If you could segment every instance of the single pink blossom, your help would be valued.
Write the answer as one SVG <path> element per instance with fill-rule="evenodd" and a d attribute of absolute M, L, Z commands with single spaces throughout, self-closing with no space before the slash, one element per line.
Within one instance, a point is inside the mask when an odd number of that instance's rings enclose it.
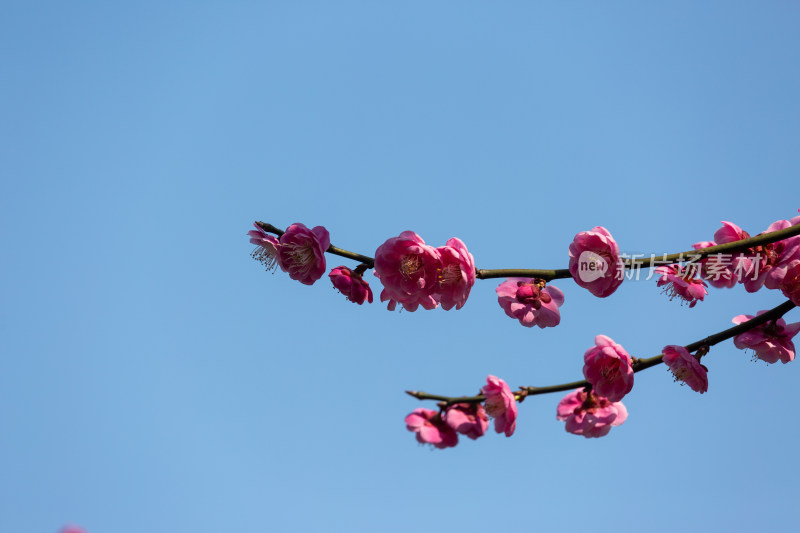
<path fill-rule="evenodd" d="M 373 294 L 368 284 L 363 278 L 358 269 L 354 271 L 342 265 L 331 270 L 329 276 L 335 288 L 347 297 L 351 301 L 360 305 L 366 301 L 373 303 Z"/>
<path fill-rule="evenodd" d="M 484 435 L 488 429 L 489 423 L 488 418 L 483 406 L 478 403 L 462 403 L 452 405 L 446 409 L 443 415 L 444 421 L 455 431 L 468 437 L 473 440 Z"/>
<path fill-rule="evenodd" d="M 792 361 L 795 356 L 795 347 L 792 339 L 800 330 L 800 322 L 788 324 L 780 318 L 755 327 L 734 337 L 734 345 L 740 349 L 752 349 L 758 358 L 768 363 L 775 363 L 779 360 L 784 364 Z M 733 323 L 740 324 L 755 318 L 753 315 L 739 315 L 732 319 Z M 762 310 L 756 314 L 761 315 L 768 311 Z"/>
<path fill-rule="evenodd" d="M 560 315 L 559 308 L 564 302 L 564 293 L 555 286 L 547 286 L 543 280 L 531 278 L 508 278 L 505 282 L 501 283 L 496 289 L 499 304 L 508 316 L 519 320 L 520 324 L 527 327 L 537 326 L 541 328 L 557 326 L 560 322 Z"/>
<path fill-rule="evenodd" d="M 611 402 L 618 402 L 633 389 L 634 375 L 631 358 L 624 348 L 605 335 L 597 335 L 595 339 L 595 346 L 587 350 L 584 355 L 585 364 L 583 368 L 583 372 L 586 379 L 592 386 L 597 395 L 607 398 Z"/>
<path fill-rule="evenodd" d="M 780 288 L 784 295 L 792 301 L 795 305 L 800 306 L 800 260 L 793 260 L 787 267 L 786 273 L 781 283 Z"/>
<path fill-rule="evenodd" d="M 576 284 L 588 290 L 594 295 L 600 297 L 606 297 L 615 292 L 624 279 L 620 257 L 619 246 L 608 231 L 603 226 L 596 226 L 591 230 L 578 233 L 569 247 L 569 270 Z"/>
<path fill-rule="evenodd" d="M 750 269 L 751 260 L 741 253 L 737 256 L 733 256 L 729 254 L 718 253 L 709 255 L 705 257 L 697 262 L 700 266 L 700 276 L 712 286 L 716 288 L 731 288 L 735 286 L 742 275 Z M 698 250 L 718 245 L 713 241 L 703 241 L 693 244 L 694 250 Z"/>
<path fill-rule="evenodd" d="M 464 243 L 459 238 L 450 238 L 445 246 L 437 248 L 440 256 L 441 265 L 438 274 L 437 285 L 434 296 L 437 301 L 441 303 L 443 310 L 449 310 L 453 308 L 460 309 L 465 303 L 475 282 L 476 276 L 476 270 L 473 256 L 468 251 Z"/>
<path fill-rule="evenodd" d="M 683 302 L 688 302 L 690 308 L 695 306 L 698 301 L 702 301 L 707 293 L 705 282 L 695 276 L 696 270 L 693 265 L 689 265 L 682 267 L 676 264 L 663 266 L 655 268 L 655 273 L 661 276 L 657 283 L 657 287 L 665 286 L 664 291 L 672 301 L 677 295 Z"/>
<path fill-rule="evenodd" d="M 405 418 L 405 422 L 408 430 L 416 433 L 417 441 L 423 444 L 431 444 L 435 447 L 441 449 L 457 446 L 458 440 L 458 436 L 454 430 L 443 421 L 439 412 L 422 408 L 416 409 Z"/>
<path fill-rule="evenodd" d="M 719 244 L 729 243 L 750 238 L 750 236 L 747 232 L 743 230 L 737 225 L 728 221 L 722 221 L 722 227 L 715 232 L 714 236 L 714 240 Z"/>
<path fill-rule="evenodd" d="M 584 389 L 579 388 L 565 396 L 557 406 L 557 420 L 566 421 L 565 431 L 589 438 L 607 436 L 612 426 L 620 426 L 628 417 L 627 408 L 620 402 L 611 402 L 607 398 L 597 395 L 593 390 L 587 393 Z"/>
<path fill-rule="evenodd" d="M 672 372 L 676 381 L 681 381 L 687 384 L 693 390 L 702 394 L 708 390 L 708 380 L 707 375 L 708 369 L 703 365 L 699 361 L 696 357 L 687 351 L 684 347 L 675 345 L 669 345 L 662 348 L 663 361 Z"/>
<path fill-rule="evenodd" d="M 295 223 L 288 227 L 279 240 L 280 245 L 277 252 L 278 263 L 282 270 L 288 273 L 291 278 L 307 285 L 311 285 L 321 278 L 326 270 L 325 252 L 330 244 L 329 232 L 323 227 L 319 226 L 309 229 L 301 223 Z"/>
<path fill-rule="evenodd" d="M 800 235 L 756 247 L 749 249 L 749 255 L 752 259 L 752 265 L 742 282 L 748 292 L 755 292 L 765 285 L 769 289 L 779 289 L 791 261 L 800 260 Z M 769 233 L 787 228 L 798 223 L 781 219 L 770 225 L 762 234 Z"/>
<path fill-rule="evenodd" d="M 415 311 L 419 305 L 426 309 L 433 309 L 439 305 L 433 294 L 439 287 L 439 275 L 441 268 L 440 254 L 438 250 L 426 244 L 420 236 L 411 231 L 404 231 L 398 237 L 390 238 L 377 249 L 375 256 L 375 274 L 380 280 L 384 287 L 380 297 L 381 301 L 389 301 L 390 311 L 400 302 L 407 311 Z"/>
<path fill-rule="evenodd" d="M 61 533 L 86 533 L 86 530 L 78 526 L 72 525 L 66 525 L 58 532 Z"/>
<path fill-rule="evenodd" d="M 277 265 L 277 251 L 279 246 L 279 242 L 277 238 L 265 232 L 258 224 L 254 223 L 255 230 L 248 231 L 248 236 L 250 236 L 250 243 L 257 245 L 251 254 L 251 257 L 263 264 L 267 271 L 273 271 Z"/>
<path fill-rule="evenodd" d="M 487 378 L 487 385 L 483 387 L 481 392 L 485 397 L 484 403 L 486 412 L 490 417 L 494 418 L 496 433 L 504 433 L 508 437 L 512 436 L 516 428 L 517 408 L 515 396 L 506 383 L 501 379 L 490 374 Z"/>

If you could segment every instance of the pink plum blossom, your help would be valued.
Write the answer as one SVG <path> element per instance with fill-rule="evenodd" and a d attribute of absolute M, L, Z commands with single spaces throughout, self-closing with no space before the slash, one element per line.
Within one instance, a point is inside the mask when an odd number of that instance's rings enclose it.
<path fill-rule="evenodd" d="M 591 230 L 578 233 L 569 247 L 569 270 L 576 284 L 588 290 L 594 295 L 600 297 L 606 297 L 615 292 L 623 280 L 622 267 L 618 245 L 606 228 L 597 225 Z"/>
<path fill-rule="evenodd" d="M 663 361 L 674 375 L 676 381 L 680 381 L 687 384 L 691 389 L 702 394 L 708 390 L 708 380 L 707 375 L 708 369 L 700 363 L 698 359 L 682 346 L 673 345 L 669 345 L 662 348 Z"/>
<path fill-rule="evenodd" d="M 490 374 L 487 378 L 487 385 L 483 387 L 481 391 L 485 398 L 484 404 L 486 412 L 490 417 L 494 418 L 496 433 L 504 433 L 508 437 L 512 436 L 516 428 L 517 408 L 515 396 L 504 380 Z"/>
<path fill-rule="evenodd" d="M 437 249 L 425 244 L 422 238 L 412 231 L 404 231 L 398 237 L 390 238 L 377 249 L 375 256 L 375 274 L 380 280 L 384 287 L 380 297 L 381 301 L 389 301 L 389 309 L 393 310 L 398 302 L 408 311 L 415 311 L 419 305 L 426 309 L 433 309 L 439 305 L 433 294 L 439 287 L 439 275 L 441 267 L 440 253 Z"/>
<path fill-rule="evenodd" d="M 447 424 L 443 421 L 439 412 L 422 408 L 416 409 L 405 418 L 405 422 L 408 430 L 416 433 L 417 441 L 423 444 L 431 444 L 435 447 L 441 449 L 457 446 L 458 440 L 458 436 L 454 430 Z"/>
<path fill-rule="evenodd" d="M 531 278 L 508 278 L 505 282 L 501 283 L 496 289 L 499 304 L 508 316 L 519 320 L 520 324 L 527 327 L 537 326 L 541 328 L 557 326 L 560 322 L 560 316 L 559 307 L 564 303 L 564 293 L 554 286 L 546 286 L 543 280 Z"/>
<path fill-rule="evenodd" d="M 58 532 L 61 533 L 86 533 L 86 530 L 78 526 L 72 525 L 66 525 Z"/>
<path fill-rule="evenodd" d="M 440 302 L 444 310 L 449 310 L 453 308 L 460 309 L 465 303 L 475 282 L 476 274 L 474 259 L 467 249 L 464 243 L 459 238 L 450 238 L 445 246 L 437 248 L 440 256 L 441 265 L 438 275 L 438 283 L 434 296 L 436 300 Z"/>
<path fill-rule="evenodd" d="M 360 305 L 366 301 L 373 303 L 373 294 L 367 282 L 362 277 L 361 273 L 358 269 L 354 271 L 342 265 L 331 270 L 329 276 L 335 288 L 347 297 L 347 299 Z"/>
<path fill-rule="evenodd" d="M 483 406 L 479 403 L 462 403 L 452 405 L 446 409 L 443 415 L 444 421 L 455 431 L 468 437 L 473 440 L 484 435 L 489 425 L 488 418 Z"/>
<path fill-rule="evenodd" d="M 566 421 L 565 431 L 589 438 L 607 436 L 612 426 L 620 426 L 628 417 L 627 408 L 620 402 L 611 402 L 607 398 L 599 396 L 593 391 L 587 393 L 584 389 L 579 388 L 565 396 L 557 406 L 557 420 Z"/>
<path fill-rule="evenodd" d="M 755 327 L 734 337 L 734 345 L 740 349 L 752 349 L 758 358 L 768 363 L 775 363 L 779 360 L 784 364 L 792 361 L 795 356 L 795 348 L 792 339 L 800 330 L 800 322 L 788 324 L 780 318 Z M 756 318 L 752 315 L 739 315 L 732 319 L 733 323 L 740 324 Z M 768 311 L 762 310 L 756 314 L 761 315 Z"/>
<path fill-rule="evenodd" d="M 794 260 L 787 267 L 786 273 L 781 283 L 780 288 L 784 295 L 792 301 L 795 305 L 800 306 L 800 260 Z"/>
<path fill-rule="evenodd" d="M 583 372 L 586 379 L 592 386 L 597 395 L 607 398 L 611 402 L 618 402 L 633 389 L 634 375 L 631 358 L 624 348 L 605 335 L 597 335 L 595 339 L 595 346 L 585 352 Z"/>
<path fill-rule="evenodd" d="M 248 231 L 250 238 L 250 243 L 257 245 L 251 254 L 252 257 L 264 265 L 267 271 L 273 271 L 277 265 L 277 251 L 279 246 L 279 242 L 277 238 L 267 233 L 256 223 L 254 223 L 255 230 Z"/>
<path fill-rule="evenodd" d="M 756 247 L 750 250 L 753 264 L 742 282 L 748 292 L 755 292 L 765 285 L 769 289 L 779 289 L 791 261 L 800 260 L 800 236 L 795 236 L 783 240 Z M 790 227 L 799 223 L 790 221 L 784 220 L 777 221 L 770 225 L 764 233 L 769 233 Z"/>
<path fill-rule="evenodd" d="M 682 267 L 676 264 L 663 266 L 655 268 L 655 273 L 661 276 L 657 283 L 657 287 L 665 286 L 664 291 L 671 300 L 678 296 L 682 301 L 682 303 L 687 302 L 690 308 L 695 306 L 698 301 L 702 301 L 707 293 L 706 287 L 706 283 L 694 276 L 696 272 L 693 264 Z"/>
<path fill-rule="evenodd" d="M 329 232 L 320 225 L 311 229 L 300 223 L 295 223 L 288 227 L 279 240 L 280 244 L 277 251 L 277 257 L 278 263 L 282 270 L 288 273 L 291 278 L 307 285 L 311 285 L 321 278 L 326 270 L 325 252 L 330 244 Z"/>
<path fill-rule="evenodd" d="M 731 288 L 736 285 L 740 277 L 750 269 L 751 261 L 742 252 L 737 256 L 732 256 L 728 254 L 718 253 L 709 255 L 698 261 L 700 268 L 700 274 L 702 278 L 715 288 Z M 703 241 L 693 244 L 694 250 L 698 250 L 718 245 L 713 241 Z"/>

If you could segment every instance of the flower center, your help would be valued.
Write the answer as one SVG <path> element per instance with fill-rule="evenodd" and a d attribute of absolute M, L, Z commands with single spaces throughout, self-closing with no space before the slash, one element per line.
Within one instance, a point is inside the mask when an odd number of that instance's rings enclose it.
<path fill-rule="evenodd" d="M 542 304 L 547 304 L 552 300 L 549 294 L 543 291 L 545 282 L 541 280 L 534 280 L 534 283 L 518 282 L 518 287 L 516 293 L 516 300 L 520 303 L 530 305 L 537 310 L 541 308 Z"/>
<path fill-rule="evenodd" d="M 462 280 L 462 273 L 459 265 L 451 264 L 440 270 L 438 275 L 438 279 L 440 286 L 445 286 L 452 285 L 456 284 Z"/>
<path fill-rule="evenodd" d="M 421 258 L 417 255 L 406 255 L 402 257 L 400 264 L 400 273 L 404 278 L 408 279 L 415 274 L 422 268 L 422 263 Z"/>

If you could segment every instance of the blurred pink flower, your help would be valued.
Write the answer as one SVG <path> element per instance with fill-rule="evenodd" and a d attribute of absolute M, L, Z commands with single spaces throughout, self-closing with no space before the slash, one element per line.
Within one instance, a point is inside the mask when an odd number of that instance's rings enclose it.
<path fill-rule="evenodd" d="M 664 291 L 672 301 L 677 295 L 683 302 L 688 302 L 690 308 L 695 306 L 698 301 L 702 301 L 707 293 L 706 287 L 706 283 L 695 277 L 695 269 L 692 264 L 682 267 L 676 264 L 663 266 L 655 268 L 655 273 L 661 276 L 657 283 L 657 287 L 665 286 Z"/>
<path fill-rule="evenodd" d="M 277 251 L 279 242 L 277 238 L 265 232 L 261 227 L 254 223 L 255 230 L 251 230 L 247 233 L 250 237 L 250 243 L 257 245 L 251 254 L 251 257 L 263 264 L 267 271 L 273 271 L 277 265 Z"/>
<path fill-rule="evenodd" d="M 340 266 L 331 270 L 329 276 L 334 286 L 351 301 L 360 305 L 366 301 L 373 303 L 373 294 L 367 282 L 362 277 L 360 273 L 344 266 Z"/>
<path fill-rule="evenodd" d="M 460 309 L 466 302 L 476 278 L 474 258 L 468 251 L 464 243 L 459 238 L 450 238 L 445 246 L 437 248 L 440 256 L 441 265 L 438 275 L 438 284 L 436 288 L 434 297 L 442 306 L 445 311 L 453 308 Z"/>
<path fill-rule="evenodd" d="M 587 350 L 584 355 L 585 364 L 583 368 L 583 372 L 586 379 L 591 385 L 596 394 L 606 398 L 611 402 L 618 402 L 628 393 L 632 390 L 634 379 L 634 374 L 630 357 L 624 348 L 605 335 L 597 335 L 595 339 L 595 346 Z"/>
<path fill-rule="evenodd" d="M 606 297 L 615 292 L 624 279 L 618 245 L 606 228 L 597 225 L 591 230 L 578 233 L 569 247 L 569 270 L 576 284 L 588 290 L 594 295 L 600 297 Z"/>
<path fill-rule="evenodd" d="M 531 278 L 509 278 L 495 289 L 498 296 L 498 302 L 508 316 L 519 320 L 522 325 L 528 327 L 537 326 L 541 328 L 557 326 L 560 322 L 560 315 L 559 308 L 564 302 L 563 292 L 554 286 L 546 286 L 544 281 Z"/>
<path fill-rule="evenodd" d="M 800 260 L 795 260 L 788 265 L 786 273 L 781 283 L 780 288 L 784 295 L 792 301 L 796 305 L 800 306 Z"/>
<path fill-rule="evenodd" d="M 515 396 L 506 383 L 501 379 L 490 374 L 487 378 L 487 385 L 483 387 L 481 392 L 486 398 L 484 403 L 486 412 L 490 417 L 494 418 L 495 430 L 498 433 L 504 433 L 508 437 L 512 436 L 516 428 L 517 408 Z"/>
<path fill-rule="evenodd" d="M 417 441 L 423 444 L 431 444 L 437 448 L 442 449 L 456 446 L 458 442 L 458 437 L 455 431 L 441 419 L 440 412 L 421 408 L 416 409 L 405 418 L 405 422 L 408 430 L 416 433 Z"/>
<path fill-rule="evenodd" d="M 280 238 L 277 254 L 278 263 L 282 270 L 288 273 L 291 278 L 307 285 L 311 285 L 321 278 L 326 269 L 325 252 L 330 244 L 329 232 L 320 225 L 310 230 L 304 225 L 300 223 L 296 223 L 289 226 L 285 232 Z"/>
<path fill-rule="evenodd" d="M 676 381 L 681 381 L 685 383 L 693 390 L 702 394 L 707 391 L 708 387 L 707 368 L 699 362 L 697 358 L 686 350 L 683 346 L 669 345 L 662 348 L 663 361 L 672 372 Z"/>
<path fill-rule="evenodd" d="M 72 525 L 68 525 L 63 527 L 62 528 L 59 532 L 60 533 L 86 533 L 86 530 L 78 526 Z"/>
<path fill-rule="evenodd" d="M 734 337 L 734 345 L 740 349 L 752 349 L 758 358 L 768 363 L 775 363 L 779 360 L 784 364 L 792 361 L 795 356 L 795 347 L 792 339 L 800 330 L 800 322 L 788 324 L 783 319 L 779 318 L 751 329 Z M 731 320 L 736 324 L 741 324 L 756 317 L 752 315 L 738 315 Z M 760 310 L 756 315 L 762 315 L 767 310 Z"/>
<path fill-rule="evenodd" d="M 380 297 L 381 301 L 389 301 L 390 311 L 400 302 L 407 311 L 415 311 L 419 305 L 426 309 L 433 309 L 439 305 L 433 295 L 438 287 L 438 278 L 441 266 L 440 254 L 438 250 L 426 244 L 420 236 L 411 231 L 404 231 L 398 237 L 390 238 L 377 249 L 375 256 L 375 274 L 380 280 L 384 287 Z"/>
<path fill-rule="evenodd" d="M 599 396 L 592 391 L 588 393 L 579 388 L 565 396 L 557 406 L 557 420 L 566 421 L 565 431 L 589 438 L 606 436 L 610 430 L 612 426 L 619 426 L 628 418 L 628 411 L 621 402 L 611 402 L 606 398 Z"/>
<path fill-rule="evenodd" d="M 487 415 L 482 405 L 478 403 L 462 403 L 452 405 L 445 410 L 443 417 L 444 421 L 456 432 L 465 435 L 471 439 L 477 439 L 485 434 L 489 424 Z"/>

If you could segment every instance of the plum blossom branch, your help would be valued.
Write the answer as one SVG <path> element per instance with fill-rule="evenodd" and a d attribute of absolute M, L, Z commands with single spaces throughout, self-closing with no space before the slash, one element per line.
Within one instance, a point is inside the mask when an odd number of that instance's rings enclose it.
<path fill-rule="evenodd" d="M 710 347 L 763 324 L 780 318 L 796 305 L 789 300 L 758 316 L 735 326 L 708 336 L 702 339 L 689 344 L 684 347 L 687 351 L 692 352 L 704 347 Z M 585 380 L 548 386 L 538 387 L 534 386 L 522 387 L 514 393 L 518 401 L 522 401 L 525 397 L 529 396 L 568 391 L 583 387 L 587 388 L 592 386 Z M 453 397 L 431 394 L 419 391 L 406 391 L 406 393 L 420 400 L 436 400 L 443 407 L 459 403 L 479 403 L 485 400 L 484 395 Z M 633 360 L 633 372 L 637 372 L 663 363 L 663 353 L 649 358 Z"/>
<path fill-rule="evenodd" d="M 325 251 L 329 253 L 357 261 L 368 266 L 368 268 L 374 268 L 374 258 L 339 248 L 331 244 Z M 256 225 L 257 225 L 266 232 L 275 234 L 280 237 L 285 232 L 272 225 L 257 220 Z"/>

